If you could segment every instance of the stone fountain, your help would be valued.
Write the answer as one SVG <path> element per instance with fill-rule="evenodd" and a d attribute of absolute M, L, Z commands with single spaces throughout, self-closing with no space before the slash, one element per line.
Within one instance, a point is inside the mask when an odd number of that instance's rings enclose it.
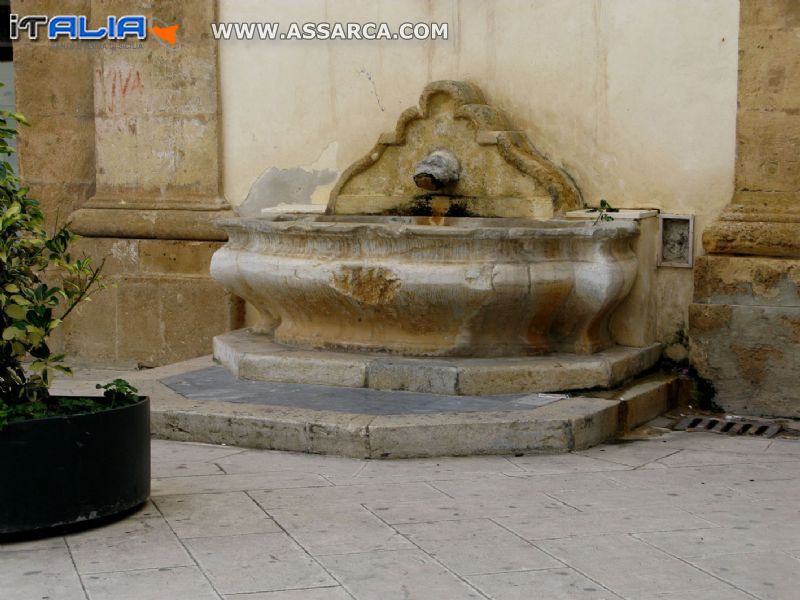
<path fill-rule="evenodd" d="M 241 378 L 449 394 L 485 395 L 611 387 L 651 366 L 658 357 L 658 345 L 619 346 L 608 324 L 637 278 L 637 259 L 631 247 L 640 230 L 632 221 L 566 220 L 565 213 L 584 206 L 573 180 L 535 149 L 523 132 L 513 128 L 502 112 L 488 104 L 478 88 L 466 82 L 440 81 L 425 86 L 418 105 L 402 113 L 393 132 L 382 134 L 373 148 L 339 177 L 324 214 L 283 213 L 257 218 L 232 218 L 219 221 L 230 241 L 212 257 L 211 274 L 224 287 L 248 301 L 264 317 L 262 326 L 216 337 L 214 357 Z"/>

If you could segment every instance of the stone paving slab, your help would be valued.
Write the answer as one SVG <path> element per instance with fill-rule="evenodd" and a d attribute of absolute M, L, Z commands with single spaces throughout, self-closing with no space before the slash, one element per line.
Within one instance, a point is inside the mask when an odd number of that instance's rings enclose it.
<path fill-rule="evenodd" d="M 155 494 L 150 502 L 123 520 L 69 535 L 0 545 L 0 597 L 18 600 L 141 600 L 366 600 L 407 599 L 556 600 L 796 600 L 800 579 L 800 439 L 733 439 L 713 434 L 669 432 L 659 436 L 560 455 L 486 456 L 379 461 L 152 440 L 153 464 L 187 465 L 186 474 L 167 477 L 180 494 Z M 702 453 L 702 466 L 684 466 L 677 456 Z"/>

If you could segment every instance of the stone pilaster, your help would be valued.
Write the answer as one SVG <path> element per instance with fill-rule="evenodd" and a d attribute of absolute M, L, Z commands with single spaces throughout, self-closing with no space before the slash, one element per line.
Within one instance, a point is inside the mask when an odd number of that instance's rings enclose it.
<path fill-rule="evenodd" d="M 35 63 L 23 53 L 16 62 L 18 90 L 44 85 L 40 81 L 79 81 L 80 89 L 72 101 L 81 105 L 81 122 L 70 128 L 76 116 L 63 122 L 57 118 L 28 137 L 20 150 L 24 177 L 42 165 L 68 163 L 76 156 L 86 168 L 80 175 L 92 183 L 86 194 L 61 205 L 62 219 L 71 213 L 72 229 L 83 237 L 78 247 L 97 262 L 106 257 L 106 274 L 118 284 L 72 314 L 64 327 L 65 350 L 83 360 L 155 366 L 211 352 L 211 337 L 240 325 L 243 302 L 225 292 L 207 275 L 211 254 L 227 237 L 213 225 L 217 218 L 231 213 L 222 196 L 216 42 L 211 38 L 209 24 L 215 19 L 215 0 L 172 1 L 164 0 L 91 0 L 80 4 L 95 26 L 105 23 L 108 15 L 142 14 L 160 26 L 178 25 L 176 45 L 165 44 L 150 33 L 145 41 L 108 42 L 105 47 L 72 41 L 85 49 L 52 48 L 49 58 Z M 77 2 L 32 2 L 41 14 L 74 14 Z M 31 147 L 45 146 L 51 136 L 59 136 L 65 145 L 50 144 L 48 151 L 31 151 Z M 84 68 L 77 72 L 73 66 L 78 55 Z M 53 168 L 52 179 L 59 180 L 62 172 Z M 21 110 L 26 110 L 25 94 L 20 96 Z"/>
<path fill-rule="evenodd" d="M 58 217 L 62 223 L 71 212 L 95 193 L 95 158 L 93 92 L 92 80 L 93 56 L 91 52 L 80 50 L 66 50 L 44 39 L 33 42 L 23 36 L 13 43 L 16 99 L 18 108 L 32 125 L 19 128 L 20 173 L 30 190 L 30 196 L 39 200 L 50 223 Z M 90 0 L 62 1 L 58 2 L 42 0 L 14 0 L 11 4 L 11 11 L 20 15 L 51 14 L 60 11 L 71 14 L 89 15 Z"/>
<path fill-rule="evenodd" d="M 72 218 L 78 233 L 94 236 L 208 240 L 224 240 L 224 234 L 212 225 L 217 213 L 230 209 L 221 196 L 221 159 L 219 149 L 219 107 L 217 75 L 217 44 L 211 37 L 209 25 L 214 19 L 216 4 L 213 0 L 182 2 L 163 0 L 141 0 L 137 2 L 94 0 L 92 4 L 92 21 L 98 25 L 105 22 L 108 15 L 143 14 L 161 25 L 178 25 L 176 45 L 170 46 L 150 34 L 140 49 L 107 49 L 96 52 L 94 70 L 94 107 L 96 158 L 96 193 Z"/>
<path fill-rule="evenodd" d="M 800 277 L 800 4 L 791 0 L 742 0 L 740 20 L 736 182 L 734 197 L 719 219 L 703 233 L 703 245 L 707 254 L 696 261 L 694 301 L 689 311 L 692 358 L 700 373 L 714 382 L 718 392 L 717 402 L 731 412 L 800 417 Z"/>

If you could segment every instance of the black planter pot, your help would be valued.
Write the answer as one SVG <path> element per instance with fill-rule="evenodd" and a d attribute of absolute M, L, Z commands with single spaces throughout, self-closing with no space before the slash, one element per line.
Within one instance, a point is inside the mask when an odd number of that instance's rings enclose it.
<path fill-rule="evenodd" d="M 11 536 L 107 518 L 135 507 L 147 500 L 150 492 L 150 446 L 149 399 L 143 398 L 140 402 L 129 406 L 95 413 L 12 423 L 0 431 L 0 536 Z"/>

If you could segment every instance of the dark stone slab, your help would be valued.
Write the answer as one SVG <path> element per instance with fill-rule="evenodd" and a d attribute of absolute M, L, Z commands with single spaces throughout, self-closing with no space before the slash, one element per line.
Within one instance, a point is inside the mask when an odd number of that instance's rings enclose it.
<path fill-rule="evenodd" d="M 303 384 L 278 383 L 237 379 L 223 367 L 216 366 L 162 379 L 161 383 L 178 393 L 193 400 L 207 400 L 266 405 L 373 415 L 429 414 L 455 412 L 480 412 L 526 410 L 546 405 L 565 396 L 538 394 L 522 394 L 495 396 L 462 396 L 379 390 Z"/>

